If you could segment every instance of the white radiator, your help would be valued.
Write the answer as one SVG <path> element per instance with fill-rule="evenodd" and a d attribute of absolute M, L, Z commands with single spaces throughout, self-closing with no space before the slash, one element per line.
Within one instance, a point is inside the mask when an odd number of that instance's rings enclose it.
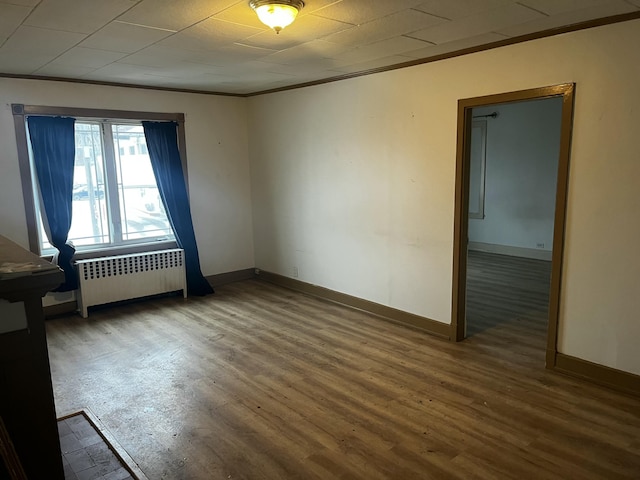
<path fill-rule="evenodd" d="M 88 307 L 118 301 L 181 290 L 185 299 L 187 296 L 184 252 L 181 248 L 167 250 L 106 257 L 76 261 L 79 279 L 78 308 L 84 318 L 88 316 Z"/>

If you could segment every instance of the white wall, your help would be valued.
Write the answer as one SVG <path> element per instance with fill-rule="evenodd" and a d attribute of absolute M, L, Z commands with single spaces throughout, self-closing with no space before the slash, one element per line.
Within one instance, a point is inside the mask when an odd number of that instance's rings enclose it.
<path fill-rule="evenodd" d="M 640 302 L 640 261 L 636 251 L 640 228 L 637 191 L 640 168 L 638 152 L 640 97 L 637 47 L 640 43 L 640 21 L 636 20 L 547 38 L 405 69 L 318 86 L 250 98 L 249 122 L 256 267 L 292 277 L 296 266 L 301 280 L 449 323 L 451 312 L 454 195 L 457 99 L 571 82 L 577 83 L 559 330 L 559 352 L 619 369 L 639 374 Z"/>
<path fill-rule="evenodd" d="M 240 98 L 200 95 L 114 87 L 0 78 L 0 144 L 2 148 L 0 159 L 0 233 L 27 248 L 28 241 L 11 104 L 39 105 L 115 109 L 137 111 L 184 113 L 188 164 L 188 178 L 192 211 L 202 270 L 205 275 L 209 275 L 254 267 L 247 137 L 246 102 Z"/>
<path fill-rule="evenodd" d="M 499 117 L 487 119 L 486 167 L 485 188 L 485 218 L 469 220 L 469 241 L 525 249 L 539 249 L 550 253 L 552 249 L 558 162 L 560 145 L 562 97 L 472 109 L 474 116 L 497 112 Z M 527 255 L 527 250 L 515 250 Z"/>

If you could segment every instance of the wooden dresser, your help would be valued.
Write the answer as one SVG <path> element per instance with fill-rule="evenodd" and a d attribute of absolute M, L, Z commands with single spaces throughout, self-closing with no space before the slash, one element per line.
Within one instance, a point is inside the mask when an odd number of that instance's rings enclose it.
<path fill-rule="evenodd" d="M 0 235 L 0 413 L 21 463 L 29 479 L 64 480 L 61 451 L 59 442 L 42 305 L 42 297 L 64 281 L 64 274 L 57 266 L 45 261 L 6 238 Z"/>

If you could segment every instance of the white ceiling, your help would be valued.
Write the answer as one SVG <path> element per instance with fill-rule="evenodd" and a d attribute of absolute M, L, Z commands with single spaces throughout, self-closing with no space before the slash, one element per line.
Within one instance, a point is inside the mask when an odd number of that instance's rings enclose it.
<path fill-rule="evenodd" d="M 0 0 L 0 74 L 54 77 L 237 94 L 247 94 L 337 77 L 422 59 L 523 35 L 605 17 L 640 11 L 640 0 L 307 0 L 296 21 L 278 35 L 259 22 L 247 0 Z"/>

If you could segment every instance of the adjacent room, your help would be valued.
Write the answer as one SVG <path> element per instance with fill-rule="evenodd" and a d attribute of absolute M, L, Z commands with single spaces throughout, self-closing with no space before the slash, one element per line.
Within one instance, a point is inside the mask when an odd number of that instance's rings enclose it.
<path fill-rule="evenodd" d="M 290 0 L 279 3 L 298 12 L 291 25 L 267 26 L 260 10 L 267 0 L 0 1 L 0 169 L 0 479 L 407 479 L 490 478 L 607 479 L 640 477 L 640 321 L 637 193 L 639 161 L 640 0 L 555 1 L 531 0 L 436 1 Z"/>

